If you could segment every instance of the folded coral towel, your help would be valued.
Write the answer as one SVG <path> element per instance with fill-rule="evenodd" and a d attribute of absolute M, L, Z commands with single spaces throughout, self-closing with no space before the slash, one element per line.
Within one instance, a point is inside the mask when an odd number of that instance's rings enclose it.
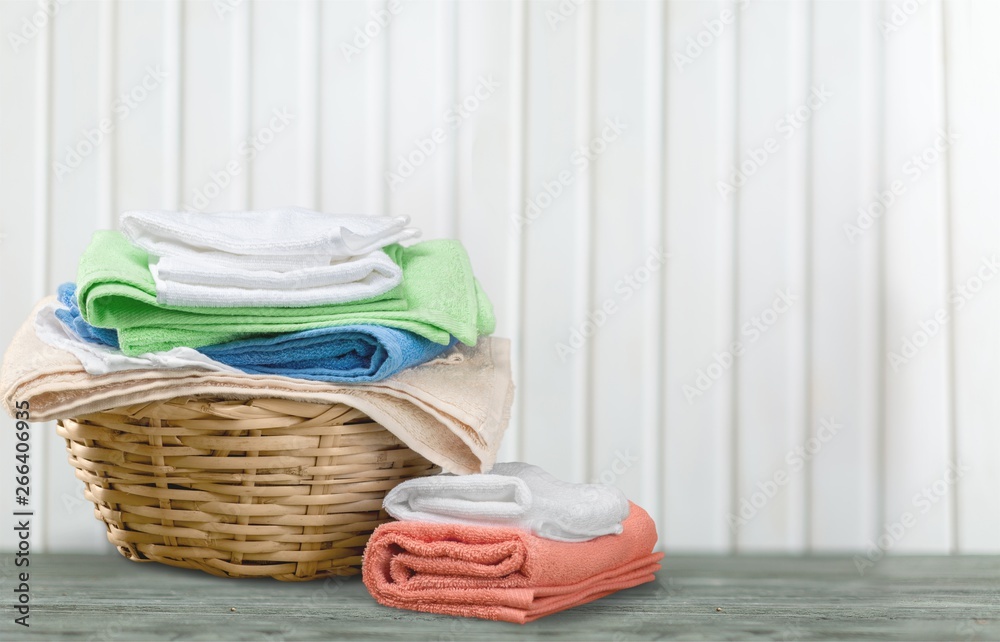
<path fill-rule="evenodd" d="M 656 541 L 655 523 L 643 509 L 633 504 L 621 535 L 607 535 L 587 542 L 567 543 L 541 538 L 517 529 L 410 521 L 392 522 L 381 526 L 372 534 L 363 557 L 362 579 L 373 597 L 383 605 L 419 611 L 523 623 L 595 600 L 614 592 L 652 581 L 663 555 L 652 551 Z"/>
<path fill-rule="evenodd" d="M 409 220 L 405 217 L 381 217 L 326 214 L 295 207 L 257 211 L 236 211 L 211 213 L 163 211 L 126 211 L 120 217 L 120 228 L 131 243 L 156 257 L 191 257 L 199 260 L 208 259 L 241 269 L 294 269 L 311 265 L 327 265 L 332 261 L 366 254 L 390 244 L 413 238 L 419 234 L 418 230 L 405 227 Z"/>
<path fill-rule="evenodd" d="M 195 369 L 139 369 L 97 376 L 88 374 L 73 354 L 46 344 L 36 337 L 33 321 L 41 307 L 55 301 L 50 297 L 43 299 L 15 335 L 4 356 L 0 377 L 0 395 L 7 411 L 13 415 L 17 401 L 30 403 L 32 421 L 45 421 L 184 396 L 204 396 L 240 399 L 277 398 L 304 402 L 343 403 L 361 410 L 420 454 L 451 473 L 477 473 L 491 468 L 508 422 L 513 395 L 508 339 L 483 337 L 474 348 L 458 344 L 445 357 L 405 370 L 378 383 L 334 384 L 275 376 L 213 372 Z"/>
<path fill-rule="evenodd" d="M 254 307 L 275 306 L 299 307 L 352 302 L 381 295 L 398 286 L 402 279 L 402 270 L 381 249 L 362 256 L 319 267 L 309 267 L 283 272 L 234 268 L 210 261 L 198 261 L 183 257 L 150 259 L 149 269 L 153 277 L 158 303 L 180 306 Z"/>
<path fill-rule="evenodd" d="M 83 318 L 96 327 L 117 329 L 121 349 L 127 356 L 167 350 L 180 346 L 197 347 L 222 343 L 261 334 L 289 332 L 329 326 L 366 324 L 383 325 L 413 332 L 439 344 L 448 344 L 453 336 L 467 345 L 475 345 L 478 336 L 492 333 L 495 323 L 492 306 L 473 275 L 467 254 L 459 242 L 450 240 L 429 241 L 405 248 L 394 244 L 385 250 L 403 269 L 403 284 L 380 296 L 359 302 L 307 307 L 187 307 L 163 305 L 156 302 L 156 288 L 147 264 L 148 256 L 117 232 L 97 231 L 79 263 L 77 296 Z"/>
<path fill-rule="evenodd" d="M 506 526 L 529 531 L 543 538 L 571 542 L 585 541 L 604 535 L 622 533 L 622 522 L 629 513 L 629 502 L 620 490 L 612 486 L 600 484 L 578 484 L 562 481 L 536 466 L 520 462 L 505 462 L 496 464 L 488 474 L 455 476 L 447 474 L 408 480 L 397 486 L 385 496 L 383 506 L 395 519 L 447 523 L 475 524 L 489 526 Z"/>

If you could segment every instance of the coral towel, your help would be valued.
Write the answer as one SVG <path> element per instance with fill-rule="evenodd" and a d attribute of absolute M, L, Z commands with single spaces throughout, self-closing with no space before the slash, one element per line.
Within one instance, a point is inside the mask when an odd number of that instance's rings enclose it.
<path fill-rule="evenodd" d="M 614 592 L 652 581 L 664 554 L 652 552 L 657 536 L 654 522 L 642 508 L 630 503 L 630 512 L 620 535 L 607 535 L 585 542 L 562 542 L 545 539 L 514 528 L 409 521 L 393 522 L 380 526 L 371 537 L 363 558 L 363 580 L 371 595 L 382 605 L 418 611 L 523 623 L 600 598 Z"/>

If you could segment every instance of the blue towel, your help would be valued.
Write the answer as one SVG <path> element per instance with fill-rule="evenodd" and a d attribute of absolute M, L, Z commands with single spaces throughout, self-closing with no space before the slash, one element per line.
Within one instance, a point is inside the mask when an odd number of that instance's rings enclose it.
<path fill-rule="evenodd" d="M 262 336 L 198 348 L 200 352 L 219 362 L 251 374 L 268 374 L 335 383 L 356 383 L 380 381 L 408 368 L 424 363 L 439 356 L 458 341 L 453 337 L 448 345 L 438 344 L 412 332 L 383 326 L 366 324 L 328 327 L 290 333 Z M 93 327 L 82 318 L 75 295 L 75 283 L 65 283 L 58 287 L 58 300 L 67 308 L 56 310 L 56 317 L 84 341 L 118 348 L 116 330 Z"/>
<path fill-rule="evenodd" d="M 56 317 L 83 340 L 92 343 L 104 345 L 115 348 L 119 347 L 117 331 L 113 329 L 99 328 L 91 325 L 82 318 L 76 296 L 76 283 L 68 282 L 60 285 L 57 290 L 57 299 L 68 309 L 57 309 L 55 313 Z"/>
<path fill-rule="evenodd" d="M 449 345 L 440 345 L 412 332 L 383 326 L 366 324 L 319 328 L 297 332 L 245 339 L 217 345 L 201 347 L 199 351 L 215 360 L 252 374 L 271 374 L 326 382 L 355 383 L 378 381 L 389 377 L 406 368 L 424 363 L 440 355 L 457 342 L 453 337 Z"/>

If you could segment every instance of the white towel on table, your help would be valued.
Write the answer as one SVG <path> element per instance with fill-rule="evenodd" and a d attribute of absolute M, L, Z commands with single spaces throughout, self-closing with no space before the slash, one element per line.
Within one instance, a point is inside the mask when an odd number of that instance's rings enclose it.
<path fill-rule="evenodd" d="M 304 267 L 304 263 L 319 265 L 366 254 L 390 244 L 413 238 L 419 234 L 418 230 L 406 227 L 409 218 L 326 214 L 295 207 L 256 211 L 217 212 L 213 213 L 161 211 L 126 211 L 120 217 L 120 230 L 132 244 L 157 257 L 186 256 L 230 263 L 232 267 L 252 269 L 274 269 L 276 264 L 263 257 L 285 257 L 293 260 L 286 265 L 292 268 Z"/>
<path fill-rule="evenodd" d="M 609 485 L 568 483 L 557 479 L 539 467 L 520 462 L 497 463 L 489 473 L 468 475 L 441 475 L 412 479 L 399 484 L 386 495 L 383 504 L 386 511 L 396 519 L 403 520 L 515 527 L 552 540 L 574 542 L 622 532 L 622 522 L 629 514 L 628 500 L 619 489 Z"/>

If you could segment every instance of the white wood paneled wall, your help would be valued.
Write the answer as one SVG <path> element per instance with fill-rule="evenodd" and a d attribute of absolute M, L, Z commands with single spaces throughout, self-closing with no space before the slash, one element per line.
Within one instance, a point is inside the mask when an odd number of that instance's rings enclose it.
<path fill-rule="evenodd" d="M 117 211 L 133 208 L 237 209 L 296 204 L 324 210 L 410 215 L 429 237 L 462 238 L 498 311 L 498 334 L 514 337 L 517 403 L 501 458 L 531 461 L 568 480 L 614 482 L 656 517 L 666 549 L 724 551 L 1000 552 L 1000 278 L 994 278 L 1000 242 L 1000 6 L 991 0 L 802 1 L 642 0 L 321 2 L 317 0 L 53 1 L 0 1 L 0 245 L 0 342 L 6 344 L 34 301 L 69 279 L 93 229 L 113 226 Z M 34 432 L 38 550 L 109 550 L 50 425 Z M 0 430 L 0 453 L 13 453 L 12 429 Z M 14 546 L 11 529 L 1 530 L 0 548 Z M 0 509 L 9 515 L 12 498 L 3 494 Z"/>

